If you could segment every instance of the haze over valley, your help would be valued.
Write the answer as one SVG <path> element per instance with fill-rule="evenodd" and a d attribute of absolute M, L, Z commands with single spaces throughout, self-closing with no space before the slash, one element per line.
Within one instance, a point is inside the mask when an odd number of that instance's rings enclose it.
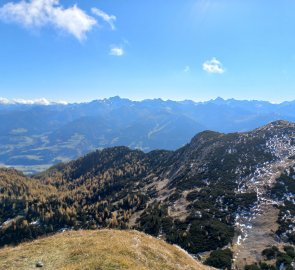
<path fill-rule="evenodd" d="M 41 171 L 55 164 L 77 158 L 93 150 L 116 146 L 126 146 L 132 149 L 139 149 L 145 152 L 158 149 L 174 150 L 186 144 L 196 133 L 206 130 L 228 133 L 249 131 L 276 120 L 282 120 L 295 121 L 295 102 L 286 102 L 275 104 L 263 101 L 245 101 L 232 99 L 226 100 L 219 98 L 205 102 L 194 102 L 189 100 L 179 101 L 156 99 L 151 100 L 135 101 L 118 97 L 113 97 L 108 99 L 98 100 L 86 103 L 60 104 L 41 100 L 35 104 L 28 104 L 24 102 L 1 102 L 0 107 L 1 132 L 0 141 L 0 161 L 3 165 L 15 167 L 27 173 Z"/>

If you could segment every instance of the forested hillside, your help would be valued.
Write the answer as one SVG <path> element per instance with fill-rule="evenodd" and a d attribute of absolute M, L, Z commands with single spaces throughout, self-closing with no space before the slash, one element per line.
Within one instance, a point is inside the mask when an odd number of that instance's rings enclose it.
<path fill-rule="evenodd" d="M 197 135 L 185 146 L 175 151 L 153 151 L 148 153 L 123 147 L 118 147 L 95 151 L 74 161 L 56 166 L 38 175 L 28 178 L 14 170 L 2 169 L 0 179 L 0 224 L 0 245 L 14 244 L 46 234 L 73 229 L 95 229 L 104 227 L 125 229 L 134 228 L 176 244 L 193 254 L 228 247 L 232 248 L 230 252 L 223 254 L 231 264 L 231 259 L 234 253 L 234 259 L 239 260 L 241 249 L 252 229 L 244 233 L 243 228 L 254 226 L 245 222 L 245 217 L 256 213 L 262 206 L 264 201 L 272 199 L 269 208 L 278 205 L 280 212 L 278 219 L 280 226 L 276 234 L 284 241 L 294 244 L 294 222 L 291 218 L 294 204 L 293 176 L 294 172 L 295 139 L 295 124 L 283 121 L 278 121 L 250 132 L 228 134 L 206 131 Z M 208 263 L 214 266 L 214 252 Z M 276 181 L 275 175 L 283 175 Z M 282 204 L 286 198 L 292 198 Z M 291 217 L 286 220 L 286 213 Z"/>

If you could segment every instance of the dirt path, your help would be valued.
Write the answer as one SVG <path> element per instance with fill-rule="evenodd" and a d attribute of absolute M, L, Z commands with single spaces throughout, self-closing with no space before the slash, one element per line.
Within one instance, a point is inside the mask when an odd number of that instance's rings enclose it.
<path fill-rule="evenodd" d="M 267 247 L 278 244 L 278 240 L 275 235 L 275 233 L 278 228 L 277 220 L 279 212 L 279 210 L 273 206 L 279 202 L 272 201 L 267 191 L 275 182 L 275 181 L 285 169 L 290 167 L 295 162 L 286 158 L 279 162 L 267 165 L 256 170 L 256 172 L 248 179 L 244 179 L 243 183 L 247 183 L 247 185 L 241 185 L 239 192 L 249 191 L 255 191 L 257 194 L 257 201 L 254 207 L 250 211 L 246 212 L 241 211 L 236 217 L 236 236 L 233 242 L 234 262 L 234 269 L 243 269 L 246 264 L 257 262 L 261 259 L 261 251 Z"/>
<path fill-rule="evenodd" d="M 279 210 L 272 206 L 267 204 L 262 204 L 259 212 L 258 212 L 243 223 L 246 224 L 239 229 L 244 231 L 238 236 L 236 238 L 236 243 L 234 247 L 234 256 L 236 269 L 244 269 L 245 264 L 251 264 L 260 260 L 262 250 L 269 246 L 278 244 L 274 232 L 278 229 L 277 219 Z"/>

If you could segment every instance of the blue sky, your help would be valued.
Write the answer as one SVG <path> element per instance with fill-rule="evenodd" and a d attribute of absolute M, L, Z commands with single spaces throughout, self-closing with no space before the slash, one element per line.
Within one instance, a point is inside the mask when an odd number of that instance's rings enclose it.
<path fill-rule="evenodd" d="M 269 100 L 275 102 L 295 99 L 295 2 L 291 0 L 180 0 L 104 0 L 78 1 L 64 0 L 16 0 L 6 1 L 0 0 L 0 97 L 12 98 L 35 99 L 43 97 L 52 100 L 85 101 L 118 95 L 137 100 L 148 98 L 207 100 L 218 96 L 226 98 Z"/>

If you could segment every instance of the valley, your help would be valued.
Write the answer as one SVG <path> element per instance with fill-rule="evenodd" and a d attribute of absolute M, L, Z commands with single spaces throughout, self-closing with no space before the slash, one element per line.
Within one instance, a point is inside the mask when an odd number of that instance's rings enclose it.
<path fill-rule="evenodd" d="M 179 101 L 156 99 L 134 101 L 116 96 L 111 98 L 82 103 L 53 103 L 47 102 L 43 104 L 0 103 L 0 120 L 2 124 L 0 128 L 0 165 L 17 168 L 29 175 L 41 172 L 53 165 L 75 159 L 92 151 L 99 149 L 124 145 L 132 149 L 138 149 L 147 152 L 158 149 L 175 150 L 184 146 L 197 133 L 208 130 L 224 133 L 241 132 L 249 131 L 276 120 L 281 120 L 295 121 L 295 102 L 285 102 L 278 104 L 273 104 L 269 102 L 252 100 L 253 101 L 230 99 L 226 100 L 219 98 L 203 102 L 197 102 L 189 100 Z"/>

